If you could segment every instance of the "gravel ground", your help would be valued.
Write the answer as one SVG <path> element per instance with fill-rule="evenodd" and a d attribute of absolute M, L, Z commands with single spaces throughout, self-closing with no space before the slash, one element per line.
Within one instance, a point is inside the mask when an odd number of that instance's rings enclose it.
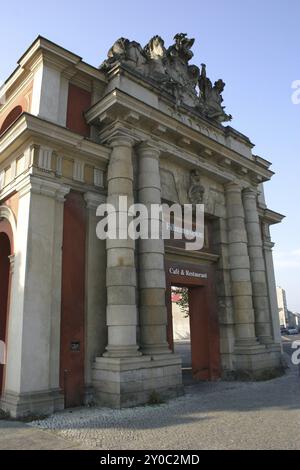
<path fill-rule="evenodd" d="M 118 410 L 112 410 L 104 408 L 80 408 L 57 413 L 42 421 L 35 421 L 29 425 L 41 429 L 46 429 L 58 437 L 74 442 L 79 442 L 87 448 L 92 448 L 109 450 L 116 449 L 233 449 L 300 449 L 300 380 L 297 367 L 291 366 L 285 376 L 265 382 L 246 382 L 242 383 L 230 382 L 202 383 L 186 387 L 186 395 L 161 405 L 140 407 Z"/>

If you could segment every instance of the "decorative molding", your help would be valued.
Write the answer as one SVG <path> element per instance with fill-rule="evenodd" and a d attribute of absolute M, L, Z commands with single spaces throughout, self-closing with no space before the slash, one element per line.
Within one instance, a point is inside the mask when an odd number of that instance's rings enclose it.
<path fill-rule="evenodd" d="M 134 133 L 139 136 L 136 140 L 144 140 L 148 137 L 141 138 L 143 134 L 149 136 L 155 134 L 164 138 L 160 145 L 162 149 L 169 147 L 171 153 L 180 154 L 180 158 L 184 160 L 192 158 L 201 160 L 214 171 L 219 171 L 221 165 L 231 172 L 230 180 L 235 176 L 240 177 L 235 166 L 247 169 L 249 174 L 242 175 L 246 178 L 251 178 L 257 176 L 263 181 L 269 180 L 274 174 L 271 170 L 258 164 L 251 156 L 251 144 L 243 141 L 243 147 L 250 153 L 247 157 L 236 148 L 228 146 L 225 128 L 215 128 L 212 123 L 203 124 L 203 120 L 199 117 L 189 115 L 188 111 L 181 115 L 182 120 L 178 119 L 177 115 L 170 115 L 164 107 L 151 107 L 137 97 L 131 96 L 118 89 L 114 89 L 85 113 L 88 124 L 99 125 L 98 119 L 103 113 L 110 114 L 113 118 L 117 109 L 120 117 L 119 125 L 124 128 L 122 121 L 122 116 L 127 114 L 130 109 L 136 111 L 140 116 L 139 127 L 134 129 Z M 191 143 L 188 150 L 183 150 L 174 144 L 174 133 L 176 133 L 178 142 L 182 138 L 189 139 Z M 100 131 L 99 138 L 105 143 L 112 133 L 112 127 Z M 204 148 L 212 152 L 219 164 L 201 156 Z M 160 126 L 166 129 L 163 133 L 159 132 Z"/>
<path fill-rule="evenodd" d="M 225 86 L 223 80 L 219 79 L 213 85 L 206 73 L 206 64 L 201 64 L 201 75 L 200 68 L 188 63 L 194 54 L 191 49 L 194 43 L 194 38 L 188 38 L 186 33 L 179 33 L 174 36 L 174 43 L 166 50 L 164 41 L 159 35 L 153 36 L 144 48 L 138 43 L 124 38 L 118 39 L 109 50 L 107 58 L 99 68 L 109 74 L 114 71 L 116 67 L 121 67 L 129 70 L 146 80 L 150 80 L 155 83 L 158 88 L 172 96 L 175 102 L 175 110 L 184 105 L 191 107 L 197 113 L 207 117 L 219 123 L 232 120 L 232 116 L 225 113 L 222 94 Z"/>
<path fill-rule="evenodd" d="M 56 124 L 44 120 L 40 118 L 24 112 L 7 131 L 0 137 L 0 158 L 2 162 L 12 154 L 10 146 L 14 144 L 17 138 L 19 139 L 18 144 L 21 145 L 26 142 L 30 136 L 34 136 L 35 139 L 40 138 L 46 139 L 51 142 L 53 148 L 58 146 L 61 148 L 62 145 L 74 154 L 80 155 L 85 154 L 86 157 L 96 159 L 105 163 L 109 160 L 111 149 L 101 144 L 90 141 L 90 140 Z"/>
<path fill-rule="evenodd" d="M 35 194 L 39 194 L 45 196 L 53 198 L 60 202 L 65 202 L 65 197 L 69 192 L 71 188 L 69 186 L 35 176 L 29 175 L 16 186 L 16 190 L 21 198 L 30 192 Z"/>
<path fill-rule="evenodd" d="M 2 170 L 0 173 L 0 192 L 3 189 L 5 181 L 5 170 Z"/>
<path fill-rule="evenodd" d="M 11 163 L 11 180 L 14 180 L 16 176 L 17 165 L 16 164 L 16 159 L 14 159 Z"/>
<path fill-rule="evenodd" d="M 138 122 L 140 117 L 139 118 L 139 114 L 133 111 L 130 111 L 125 117 L 125 121 L 129 122 L 133 124 Z"/>
<path fill-rule="evenodd" d="M 14 272 L 15 260 L 15 256 L 14 254 L 9 256 L 8 256 L 10 264 L 10 273 L 13 274 Z"/>
<path fill-rule="evenodd" d="M 101 169 L 97 168 L 94 168 L 94 185 L 97 187 L 99 187 L 103 188 L 104 186 L 104 173 Z"/>
<path fill-rule="evenodd" d="M 159 124 L 155 126 L 152 131 L 154 135 L 160 136 L 164 135 L 166 133 L 167 129 L 165 126 Z"/>
<path fill-rule="evenodd" d="M 7 205 L 3 205 L 1 206 L 0 207 L 0 218 L 4 218 L 7 219 L 10 224 L 11 227 L 13 232 L 14 240 L 15 240 L 17 230 L 16 229 L 16 221 L 15 216 L 10 207 L 6 206 Z"/>
<path fill-rule="evenodd" d="M 53 149 L 46 147 L 42 146 L 41 145 L 39 149 L 38 162 L 38 167 L 43 170 L 47 171 L 51 171 L 51 165 Z"/>
<path fill-rule="evenodd" d="M 166 245 L 165 248 L 165 252 L 166 254 L 175 255 L 180 255 L 187 258 L 191 258 L 195 259 L 204 260 L 209 262 L 214 263 L 218 261 L 220 257 L 221 256 L 217 254 L 199 251 L 189 251 L 182 248 L 177 247 L 173 247 Z"/>
<path fill-rule="evenodd" d="M 56 175 L 58 176 L 62 176 L 62 163 L 63 157 L 61 155 L 57 155 L 56 158 Z"/>
<path fill-rule="evenodd" d="M 80 182 L 84 182 L 84 173 L 85 163 L 79 160 L 75 159 L 74 161 L 73 168 L 73 179 L 76 181 Z"/>

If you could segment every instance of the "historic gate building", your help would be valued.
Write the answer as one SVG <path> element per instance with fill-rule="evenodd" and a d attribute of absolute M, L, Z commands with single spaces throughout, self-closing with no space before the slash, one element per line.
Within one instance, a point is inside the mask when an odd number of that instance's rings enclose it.
<path fill-rule="evenodd" d="M 113 406 L 128 406 L 147 402 L 153 392 L 162 396 L 175 396 L 182 391 L 181 359 L 173 350 L 171 286 L 188 287 L 193 376 L 197 379 L 211 380 L 221 377 L 261 377 L 277 372 L 282 362 L 271 241 L 268 227 L 283 220 L 281 215 L 267 208 L 262 185 L 273 176 L 268 161 L 252 153 L 253 145 L 249 139 L 225 123 L 231 119 L 222 106 L 223 81 L 218 79 L 213 86 L 204 69 L 191 64 L 193 40 L 178 33 L 169 49 L 157 35 L 145 47 L 121 37 L 110 50 L 107 59 L 98 70 L 84 62 L 80 57 L 41 37 L 35 41 L 19 60 L 17 68 L 5 83 L 0 108 L 0 340 L 6 348 L 6 362 L 0 366 L 0 407 L 15 416 L 28 413 L 47 412 L 92 401 Z M 201 251 L 187 251 L 179 240 L 98 240 L 96 207 L 103 202 L 115 203 L 120 195 L 147 205 L 154 203 L 205 203 L 205 245 Z"/>

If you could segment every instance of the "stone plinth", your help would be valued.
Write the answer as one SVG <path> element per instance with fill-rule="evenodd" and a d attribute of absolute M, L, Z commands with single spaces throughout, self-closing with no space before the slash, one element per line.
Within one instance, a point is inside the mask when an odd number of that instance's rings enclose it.
<path fill-rule="evenodd" d="M 154 398 L 160 400 L 175 397 L 183 393 L 181 368 L 181 359 L 175 355 L 170 354 L 166 356 L 156 357 L 156 361 L 152 361 L 150 356 L 145 356 L 134 358 L 125 358 L 121 359 L 104 357 L 96 358 L 93 369 L 93 380 L 95 401 L 99 404 L 116 408 L 127 407 L 149 403 Z"/>

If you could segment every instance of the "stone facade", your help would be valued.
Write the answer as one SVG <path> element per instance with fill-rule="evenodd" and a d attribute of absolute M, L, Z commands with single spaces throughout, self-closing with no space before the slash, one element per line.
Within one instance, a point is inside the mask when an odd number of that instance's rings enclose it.
<path fill-rule="evenodd" d="M 8 286 L 1 294 L 0 339 L 7 345 L 7 362 L 1 369 L 1 408 L 16 416 L 32 413 L 47 413 L 76 404 L 92 402 L 117 407 L 146 403 L 154 396 L 165 398 L 182 393 L 181 359 L 170 348 L 167 338 L 169 324 L 165 262 L 192 265 L 214 272 L 215 305 L 219 332 L 218 349 L 222 377 L 242 376 L 261 377 L 278 371 L 281 366 L 281 347 L 271 242 L 269 226 L 283 220 L 281 215 L 267 208 L 263 193 L 263 184 L 273 176 L 269 162 L 252 153 L 253 145 L 247 137 L 223 123 L 232 119 L 222 107 L 224 82 L 218 79 L 213 86 L 204 68 L 191 65 L 193 39 L 179 33 L 170 48 L 165 48 L 163 39 L 155 35 L 144 48 L 136 42 L 121 38 L 112 47 L 105 62 L 97 69 L 87 64 L 78 56 L 39 36 L 21 59 L 18 67 L 5 84 L 6 101 L 0 108 L 0 244 L 9 241 L 11 269 L 2 267 Z M 160 240 L 100 240 L 96 237 L 97 207 L 101 202 L 116 203 L 120 195 L 127 196 L 128 201 L 146 204 L 204 202 L 209 244 L 198 252 L 188 252 L 180 246 L 173 246 Z M 74 237 L 70 236 L 70 227 L 79 227 Z"/>

